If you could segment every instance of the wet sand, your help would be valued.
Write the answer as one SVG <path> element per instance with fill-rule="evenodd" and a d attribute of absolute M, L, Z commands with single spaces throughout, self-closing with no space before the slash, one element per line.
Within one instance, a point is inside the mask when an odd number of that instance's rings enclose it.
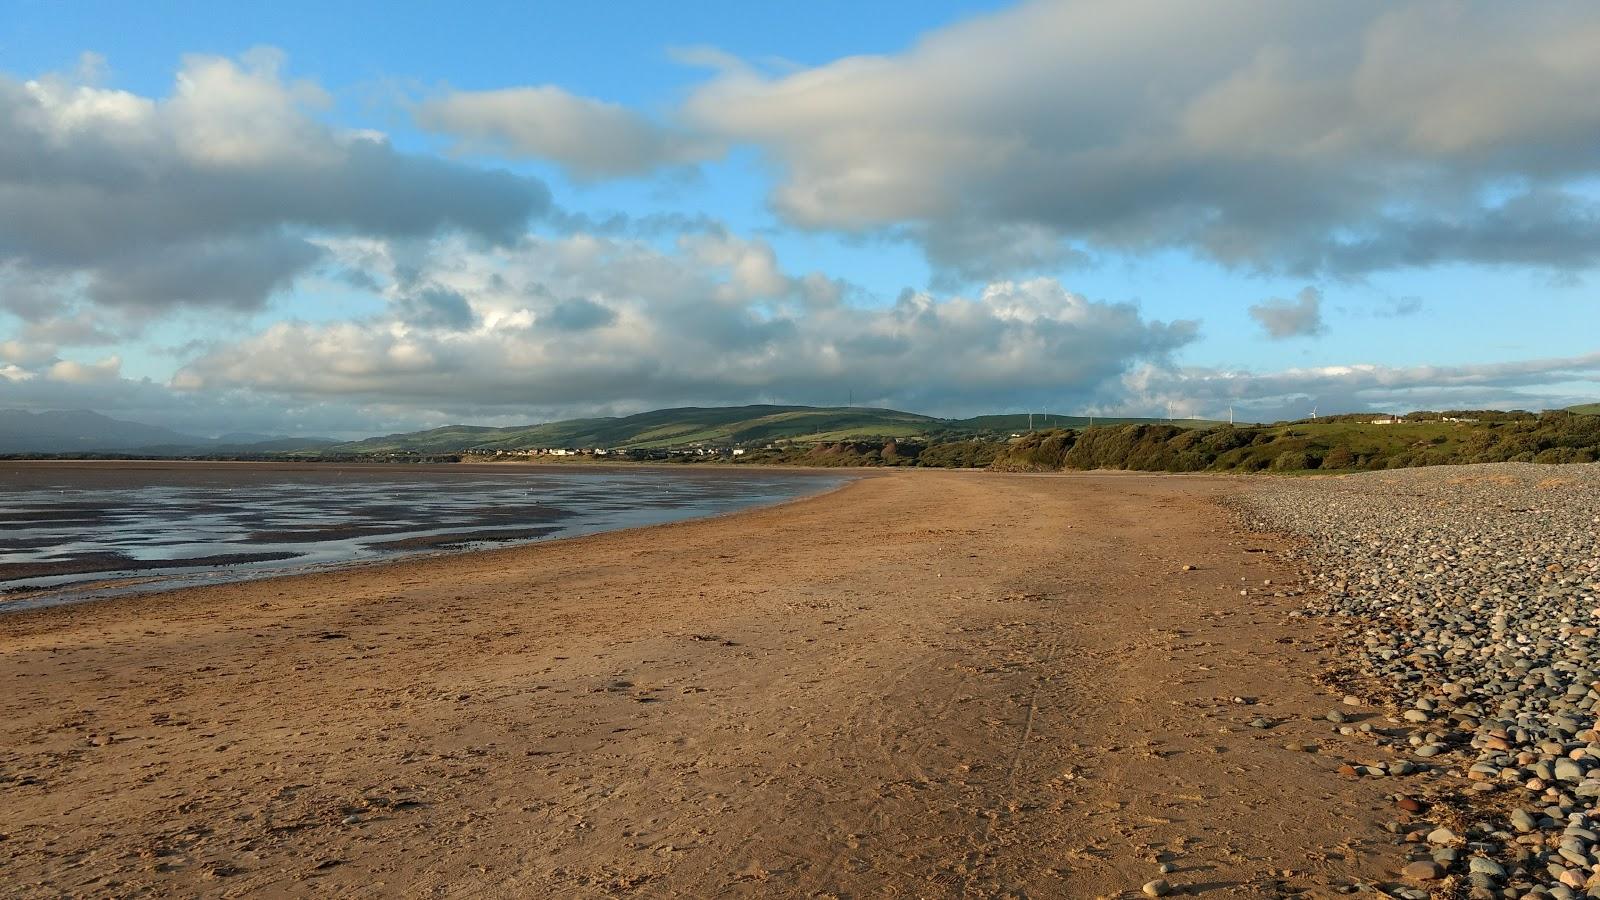
<path fill-rule="evenodd" d="M 240 580 L 423 553 L 482 548 L 716 514 L 827 489 L 841 480 L 837 474 L 744 468 L 612 466 L 440 465 L 317 463 L 229 463 L 173 461 L 0 461 L 0 606 L 40 606 L 105 596 L 116 592 Z"/>
<path fill-rule="evenodd" d="M 1335 771 L 1355 749 L 1320 719 L 1339 700 L 1319 685 L 1328 628 L 1293 619 L 1277 537 L 1238 532 L 1215 502 L 1237 488 L 1231 479 L 1119 475 L 1032 476 L 907 470 L 863 479 L 827 495 L 733 516 L 499 550 L 0 615 L 0 873 L 20 896 L 988 896 L 1069 897 L 1132 896 L 1170 860 L 1173 884 L 1195 896 L 1329 896 L 1338 885 L 1395 871 L 1401 854 L 1376 826 L 1394 815 L 1381 779 L 1344 780 Z"/>

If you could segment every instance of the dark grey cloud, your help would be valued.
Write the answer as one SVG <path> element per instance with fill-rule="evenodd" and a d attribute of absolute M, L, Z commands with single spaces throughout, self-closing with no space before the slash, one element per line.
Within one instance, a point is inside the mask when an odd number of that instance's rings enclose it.
<path fill-rule="evenodd" d="M 409 324 L 421 327 L 458 331 L 470 328 L 476 323 L 476 317 L 468 301 L 460 293 L 435 287 L 422 289 L 401 298 L 397 303 L 397 316 Z"/>
<path fill-rule="evenodd" d="M 604 305 L 582 297 L 574 297 L 557 303 L 544 312 L 539 314 L 537 320 L 539 324 L 567 331 L 583 331 L 612 324 L 616 321 L 617 315 L 615 311 Z"/>
<path fill-rule="evenodd" d="M 157 311 L 176 306 L 228 308 L 244 311 L 258 308 L 264 298 L 289 286 L 298 275 L 310 268 L 323 257 L 323 249 L 296 235 L 268 233 L 154 246 L 103 262 L 102 271 L 114 272 L 115 277 L 98 277 L 88 286 L 87 297 L 101 306 Z"/>
<path fill-rule="evenodd" d="M 1269 337 L 1275 340 L 1318 335 L 1325 331 L 1321 310 L 1322 297 L 1319 291 L 1312 287 L 1305 287 L 1292 299 L 1272 298 L 1249 307 L 1247 312 L 1263 329 Z"/>

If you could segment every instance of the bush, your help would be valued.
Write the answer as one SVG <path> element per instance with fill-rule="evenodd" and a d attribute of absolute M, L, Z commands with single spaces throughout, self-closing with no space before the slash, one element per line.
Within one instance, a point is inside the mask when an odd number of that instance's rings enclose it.
<path fill-rule="evenodd" d="M 1357 467 L 1357 461 L 1354 455 L 1347 447 L 1337 446 L 1332 449 L 1323 460 L 1320 467 L 1324 469 L 1349 469 Z"/>
<path fill-rule="evenodd" d="M 1289 451 L 1278 455 L 1271 463 L 1271 468 L 1275 471 L 1298 471 L 1316 468 L 1316 462 L 1306 451 Z"/>

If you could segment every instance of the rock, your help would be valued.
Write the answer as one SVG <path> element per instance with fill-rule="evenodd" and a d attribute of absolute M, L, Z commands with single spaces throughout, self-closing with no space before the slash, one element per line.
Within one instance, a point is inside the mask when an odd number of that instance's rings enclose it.
<path fill-rule="evenodd" d="M 1484 875 L 1497 879 L 1505 878 L 1506 873 L 1504 867 L 1494 860 L 1480 856 L 1474 856 L 1469 860 L 1468 867 L 1469 873 Z"/>
<path fill-rule="evenodd" d="M 1509 818 L 1512 827 L 1519 832 L 1525 833 L 1534 831 L 1537 827 L 1537 820 L 1524 809 L 1514 809 Z"/>
<path fill-rule="evenodd" d="M 1402 876 L 1408 880 L 1415 881 L 1431 881 L 1439 879 L 1442 875 L 1442 869 L 1437 863 L 1430 860 L 1422 860 L 1407 864 L 1401 871 Z"/>
<path fill-rule="evenodd" d="M 1142 893 L 1149 897 L 1160 897 L 1165 896 L 1171 893 L 1172 887 L 1166 879 L 1156 879 L 1145 883 L 1142 887 Z"/>
<path fill-rule="evenodd" d="M 1600 896 L 1600 827 L 1600 748 L 1600 465 L 1493 464 L 1374 472 L 1327 479 L 1272 479 L 1252 488 L 1239 503 L 1253 528 L 1293 533 L 1300 541 L 1284 557 L 1300 564 L 1306 585 L 1300 617 L 1327 621 L 1330 635 L 1347 640 L 1341 658 L 1365 695 L 1391 705 L 1392 714 L 1358 729 L 1338 709 L 1325 715 L 1338 733 L 1371 741 L 1397 755 L 1385 766 L 1352 764 L 1339 770 L 1352 777 L 1423 775 L 1428 787 L 1494 798 L 1470 803 L 1484 820 L 1424 832 L 1396 829 L 1399 839 L 1438 858 L 1414 862 L 1464 874 L 1460 894 L 1486 898 Z M 1414 879 L 1409 888 L 1387 888 L 1393 896 L 1427 896 Z M 1395 796 L 1396 806 L 1408 816 L 1425 812 L 1402 803 L 1409 793 Z M 1362 706 L 1353 691 L 1341 697 L 1341 709 Z M 1486 813 L 1493 806 L 1507 810 L 1500 819 Z"/>

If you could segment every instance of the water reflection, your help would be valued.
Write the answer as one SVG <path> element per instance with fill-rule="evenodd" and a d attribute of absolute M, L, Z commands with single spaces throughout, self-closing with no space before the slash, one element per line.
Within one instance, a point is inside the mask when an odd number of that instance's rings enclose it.
<path fill-rule="evenodd" d="M 837 485 L 838 476 L 769 471 L 575 470 L 563 471 L 422 469 L 417 467 L 328 467 L 273 471 L 273 467 L 139 467 L 14 465 L 0 469 L 0 593 L 0 609 L 16 609 L 139 590 L 252 577 L 411 553 L 485 547 L 675 521 L 780 501 Z"/>

